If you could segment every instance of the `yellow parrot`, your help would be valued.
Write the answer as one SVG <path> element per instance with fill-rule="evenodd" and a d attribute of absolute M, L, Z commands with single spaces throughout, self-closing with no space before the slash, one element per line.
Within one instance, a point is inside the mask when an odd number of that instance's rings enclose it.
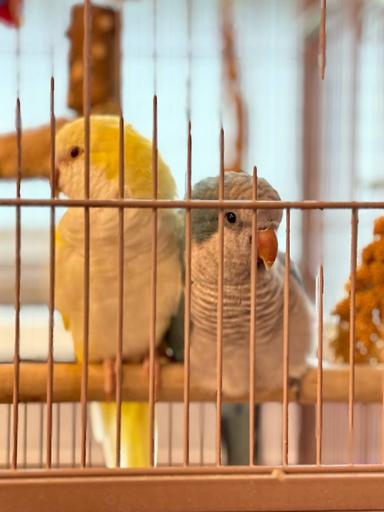
<path fill-rule="evenodd" d="M 115 361 L 118 336 L 119 224 L 117 208 L 90 208 L 89 362 L 102 362 L 114 372 L 111 362 Z M 151 310 L 151 250 L 152 213 L 150 209 L 126 208 L 124 214 L 124 306 L 123 361 L 148 362 Z M 63 318 L 64 325 L 72 334 L 77 361 L 81 361 L 83 349 L 83 325 L 84 297 L 83 282 L 84 260 L 84 213 L 82 208 L 68 208 L 56 229 L 56 282 L 55 303 Z M 178 218 L 175 211 L 162 209 L 158 213 L 156 347 L 161 342 L 178 307 L 182 289 L 178 237 Z M 90 198 L 95 199 L 117 199 L 119 195 L 119 118 L 115 116 L 95 116 L 90 116 Z M 80 118 L 62 127 L 56 136 L 56 164 L 58 189 L 70 198 L 84 198 L 84 119 Z M 125 163 L 125 198 L 151 198 L 153 189 L 152 168 L 152 144 L 126 123 L 124 127 Z M 149 424 L 148 403 L 122 403 L 121 446 L 121 467 L 145 467 L 149 465 Z M 92 426 L 97 439 L 102 440 L 106 464 L 112 468 L 115 463 L 116 404 L 112 402 L 92 404 Z M 176 196 L 176 186 L 170 171 L 159 155 L 158 162 L 158 198 L 171 199 Z"/>

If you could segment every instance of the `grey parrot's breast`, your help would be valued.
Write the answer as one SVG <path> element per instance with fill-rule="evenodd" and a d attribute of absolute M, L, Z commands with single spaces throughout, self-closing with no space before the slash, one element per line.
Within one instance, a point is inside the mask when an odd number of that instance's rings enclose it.
<path fill-rule="evenodd" d="M 223 392 L 227 395 L 237 396 L 246 394 L 249 384 L 249 357 L 251 310 L 251 304 L 250 283 L 244 283 L 236 286 L 224 286 L 223 293 L 223 319 L 222 330 L 223 364 Z M 218 289 L 217 286 L 210 286 L 202 282 L 194 281 L 192 286 L 191 299 L 191 314 L 193 326 L 191 340 L 191 357 L 192 379 L 196 378 L 199 383 L 214 389 L 216 383 L 216 376 L 215 372 L 216 364 Z M 278 340 L 271 335 L 271 325 L 261 308 L 256 307 L 256 320 L 257 342 L 256 356 L 267 353 L 273 350 L 278 358 L 279 347 L 273 348 L 273 342 Z M 257 383 L 261 386 L 266 377 L 264 370 L 271 362 L 274 367 L 276 359 L 270 358 L 263 367 L 257 364 L 258 372 Z M 279 314 L 274 317 L 280 322 Z"/>
<path fill-rule="evenodd" d="M 284 303 L 283 268 L 278 265 L 264 278 L 258 279 L 256 295 L 256 346 L 255 355 L 256 387 L 271 390 L 282 387 L 283 350 L 283 307 Z M 249 281 L 223 287 L 223 317 L 222 334 L 223 374 L 222 385 L 224 394 L 232 397 L 246 395 L 249 389 L 250 359 L 251 290 Z M 191 377 L 196 383 L 213 391 L 216 387 L 217 327 L 218 295 L 217 284 L 194 276 L 191 292 L 191 318 L 192 322 L 191 341 Z M 311 340 L 311 311 L 307 299 L 299 288 L 296 280 L 292 277 L 290 281 L 290 306 L 289 310 L 290 320 L 290 375 L 295 376 L 300 375 L 305 367 L 305 360 Z"/>

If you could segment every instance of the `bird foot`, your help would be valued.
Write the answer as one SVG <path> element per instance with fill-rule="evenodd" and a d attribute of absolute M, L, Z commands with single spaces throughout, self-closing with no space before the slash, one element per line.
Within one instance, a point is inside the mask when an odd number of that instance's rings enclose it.
<path fill-rule="evenodd" d="M 289 388 L 293 391 L 296 398 L 297 400 L 299 397 L 300 393 L 301 379 L 297 377 L 289 377 L 288 380 L 288 384 Z"/>
<path fill-rule="evenodd" d="M 105 396 L 107 401 L 112 401 L 115 399 L 117 382 L 119 372 L 118 371 L 118 364 L 116 359 L 112 358 L 108 358 L 103 361 L 104 381 L 104 390 Z"/>

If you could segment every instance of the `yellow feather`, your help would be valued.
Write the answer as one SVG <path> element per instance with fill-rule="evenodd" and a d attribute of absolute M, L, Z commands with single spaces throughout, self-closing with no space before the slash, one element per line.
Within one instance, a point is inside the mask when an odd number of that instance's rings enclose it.
<path fill-rule="evenodd" d="M 121 467 L 134 467 L 141 468 L 149 466 L 149 409 L 146 403 L 123 402 L 121 412 L 121 432 L 120 463 Z M 114 468 L 116 459 L 116 404 L 112 402 L 99 404 L 99 411 L 101 415 L 103 427 L 103 440 L 104 446 L 108 445 L 107 456 L 107 465 Z"/>
<path fill-rule="evenodd" d="M 132 197 L 143 198 L 151 198 L 153 186 L 152 177 L 152 143 L 136 131 L 131 125 L 125 124 L 124 131 L 125 181 L 126 187 L 131 191 Z M 119 170 L 119 116 L 94 116 L 90 117 L 90 153 L 91 165 L 104 170 L 108 179 L 117 181 Z M 70 153 L 70 149 L 74 146 L 84 147 L 84 119 L 80 118 L 65 125 L 59 132 L 57 136 L 57 152 L 59 158 L 64 158 Z M 158 154 L 158 197 L 164 199 L 176 197 L 176 184 L 168 167 Z"/>

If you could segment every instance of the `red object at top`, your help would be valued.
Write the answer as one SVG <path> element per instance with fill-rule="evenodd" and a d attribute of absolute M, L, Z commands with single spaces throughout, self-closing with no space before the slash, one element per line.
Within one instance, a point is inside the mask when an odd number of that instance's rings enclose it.
<path fill-rule="evenodd" d="M 21 4 L 22 0 L 0 0 L 0 20 L 10 25 L 18 27 L 20 24 L 20 20 Z"/>

